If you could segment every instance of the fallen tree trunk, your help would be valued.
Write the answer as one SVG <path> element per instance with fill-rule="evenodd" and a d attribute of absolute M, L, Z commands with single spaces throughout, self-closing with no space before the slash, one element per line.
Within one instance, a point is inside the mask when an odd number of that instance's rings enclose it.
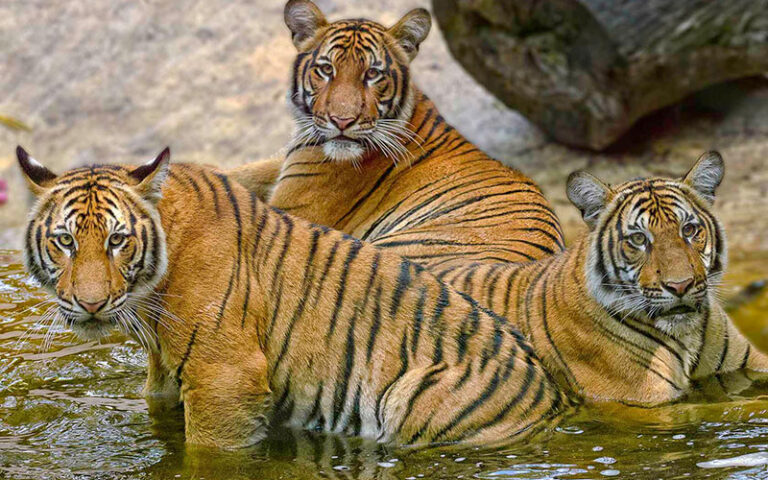
<path fill-rule="evenodd" d="M 475 78 L 511 108 L 519 111 L 558 141 L 574 146 L 603 149 L 628 130 L 637 119 L 649 112 L 670 104 L 706 86 L 732 79 L 768 72 L 768 0 L 433 0 L 433 9 L 452 53 Z"/>

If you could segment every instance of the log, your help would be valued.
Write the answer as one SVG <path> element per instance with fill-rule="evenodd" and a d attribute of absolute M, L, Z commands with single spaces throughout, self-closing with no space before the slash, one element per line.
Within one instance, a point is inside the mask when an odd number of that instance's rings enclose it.
<path fill-rule="evenodd" d="M 433 0 L 433 10 L 453 55 L 476 79 L 509 107 L 519 111 L 556 140 L 567 145 L 600 150 L 612 144 L 645 114 L 678 101 L 690 94 L 715 83 L 768 72 L 768 0 Z"/>

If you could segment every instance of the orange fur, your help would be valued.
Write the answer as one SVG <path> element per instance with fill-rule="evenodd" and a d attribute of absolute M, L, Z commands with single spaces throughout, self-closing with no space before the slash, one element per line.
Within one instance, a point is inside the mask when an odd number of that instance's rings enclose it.
<path fill-rule="evenodd" d="M 526 265 L 477 265 L 454 269 L 442 279 L 471 295 L 482 304 L 512 320 L 521 329 L 549 369 L 564 386 L 592 400 L 611 400 L 640 405 L 654 405 L 678 399 L 688 393 L 692 380 L 745 368 L 768 372 L 768 357 L 749 344 L 724 312 L 715 295 L 725 264 L 725 236 L 709 206 L 722 173 L 722 161 L 717 153 L 705 154 L 684 180 L 653 178 L 609 187 L 587 173 L 574 174 L 569 180 L 569 195 L 581 210 L 593 230 L 563 253 Z M 635 244 L 631 232 L 643 235 L 643 244 Z M 681 283 L 688 286 L 684 293 L 674 293 Z"/>
<path fill-rule="evenodd" d="M 429 30 L 429 13 L 416 9 L 391 28 L 366 20 L 346 20 L 330 23 L 309 0 L 291 0 L 286 7 L 286 20 L 299 50 L 294 69 L 294 79 L 289 97 L 299 131 L 286 158 L 252 163 L 231 171 L 232 178 L 261 195 L 266 184 L 275 183 L 267 200 L 284 211 L 339 230 L 412 259 L 438 273 L 450 267 L 470 263 L 522 262 L 539 259 L 560 251 L 565 247 L 558 219 L 534 182 L 517 170 L 510 169 L 481 152 L 445 121 L 434 104 L 413 85 L 408 65 Z"/>
<path fill-rule="evenodd" d="M 169 168 L 167 150 L 152 163 L 138 168 L 104 166 L 74 170 L 57 177 L 21 153 L 21 168 L 40 197 L 31 217 L 25 246 L 28 270 L 58 298 L 60 319 L 81 335 L 103 335 L 117 326 L 140 342 L 150 353 L 145 394 L 149 400 L 165 400 L 165 405 L 183 401 L 188 442 L 224 447 L 242 447 L 256 442 L 264 436 L 268 418 L 292 426 L 361 435 L 381 441 L 414 444 L 460 441 L 483 443 L 510 441 L 535 431 L 564 409 L 567 403 L 521 335 L 504 320 L 436 279 L 414 263 L 328 228 L 317 226 L 269 207 L 220 172 L 206 167 L 179 164 Z M 94 313 L 82 307 L 80 286 L 69 273 L 95 265 L 106 266 L 85 286 L 104 307 Z M 124 237 L 117 246 L 106 241 L 118 233 Z M 72 244 L 61 246 L 62 235 L 72 236 Z M 271 398 L 273 409 L 266 411 L 263 404 Z"/>

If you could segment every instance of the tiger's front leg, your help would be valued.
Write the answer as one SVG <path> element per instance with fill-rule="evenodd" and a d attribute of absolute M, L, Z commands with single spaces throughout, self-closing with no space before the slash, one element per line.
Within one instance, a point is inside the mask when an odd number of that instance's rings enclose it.
<path fill-rule="evenodd" d="M 768 356 L 752 345 L 748 338 L 741 333 L 727 314 L 718 304 L 712 310 L 705 330 L 697 366 L 693 373 L 691 378 L 701 378 L 711 375 L 731 372 L 742 369 L 747 369 L 762 372 L 768 372 Z"/>
<path fill-rule="evenodd" d="M 266 361 L 263 355 L 259 354 L 236 361 L 224 363 L 191 364 L 186 366 L 182 382 L 182 396 L 184 407 L 186 442 L 193 444 L 220 448 L 235 449 L 254 445 L 265 438 L 269 426 L 268 413 L 270 409 L 270 391 L 267 381 Z"/>
<path fill-rule="evenodd" d="M 160 416 L 169 411 L 178 407 L 181 403 L 179 386 L 175 378 L 167 368 L 163 364 L 160 353 L 150 352 L 148 358 L 147 378 L 142 393 L 147 403 L 149 412 L 151 416 Z"/>

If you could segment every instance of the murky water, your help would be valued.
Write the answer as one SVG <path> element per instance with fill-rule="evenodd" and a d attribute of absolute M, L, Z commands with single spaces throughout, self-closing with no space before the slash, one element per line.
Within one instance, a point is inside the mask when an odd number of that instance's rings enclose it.
<path fill-rule="evenodd" d="M 705 382 L 688 402 L 658 409 L 640 409 L 612 406 L 582 410 L 540 439 L 492 451 L 454 447 L 414 450 L 386 447 L 359 440 L 280 430 L 258 447 L 232 453 L 184 446 L 181 413 L 159 420 L 150 419 L 141 396 L 145 358 L 137 344 L 117 336 L 101 344 L 79 342 L 67 332 L 51 332 L 49 350 L 40 353 L 49 331 L 42 320 L 47 297 L 28 281 L 17 253 L 0 251 L 0 478 L 68 479 L 72 478 L 295 479 L 335 478 L 358 479 L 478 478 L 483 479 L 582 479 L 607 477 L 649 479 L 725 478 L 738 479 L 768 478 L 768 383 L 752 383 L 742 373 Z M 768 294 L 749 299 L 736 313 L 740 325 L 759 333 L 768 323 Z"/>

